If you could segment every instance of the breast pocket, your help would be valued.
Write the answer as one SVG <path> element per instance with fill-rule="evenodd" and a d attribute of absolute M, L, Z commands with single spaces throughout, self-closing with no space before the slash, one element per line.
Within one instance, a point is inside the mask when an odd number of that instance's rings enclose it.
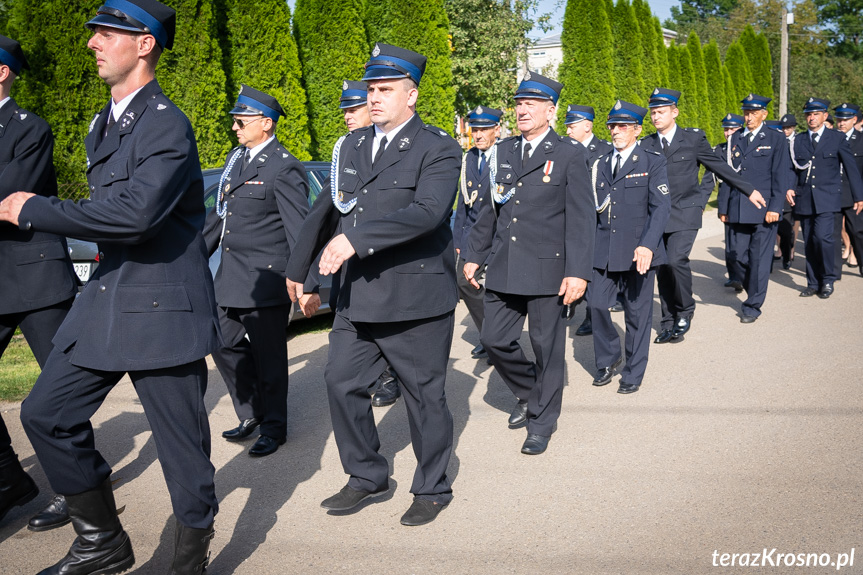
<path fill-rule="evenodd" d="M 128 157 L 112 159 L 111 161 L 106 163 L 102 176 L 102 186 L 109 186 L 129 179 L 129 169 L 128 167 L 129 161 Z"/>
<path fill-rule="evenodd" d="M 62 240 L 57 239 L 51 241 L 19 244 L 13 247 L 13 255 L 17 270 L 22 272 L 16 276 L 22 299 L 26 302 L 33 302 L 41 300 L 54 294 L 62 294 L 72 288 L 72 280 L 68 270 L 68 265 L 66 259 L 66 253 Z M 61 277 L 65 278 L 61 283 L 55 280 Z"/>
<path fill-rule="evenodd" d="M 637 176 L 639 177 L 625 178 L 624 183 L 624 201 L 628 204 L 642 204 L 647 205 L 648 193 L 648 176 Z"/>
<path fill-rule="evenodd" d="M 356 171 L 351 169 L 351 172 L 344 171 L 339 175 L 337 197 L 339 200 L 345 203 L 349 202 L 356 197 L 357 189 L 359 185 L 359 179 L 356 174 Z"/>
<path fill-rule="evenodd" d="M 233 197 L 229 202 L 229 209 L 241 217 L 248 218 L 258 218 L 264 215 L 267 211 L 267 184 L 256 184 L 244 183 L 233 191 Z"/>
<path fill-rule="evenodd" d="M 539 180 L 530 184 L 528 192 L 528 197 L 530 204 L 538 206 L 553 206 L 563 203 L 564 195 L 562 188 L 562 175 L 553 173 L 545 177 L 541 171 L 534 175 Z M 549 181 L 543 181 L 547 177 Z"/>
<path fill-rule="evenodd" d="M 377 204 L 378 210 L 382 213 L 391 213 L 404 208 L 410 205 L 415 197 L 417 173 L 414 171 L 389 171 L 380 175 L 377 187 L 379 191 L 377 199 Z"/>
<path fill-rule="evenodd" d="M 181 356 L 189 352 L 197 343 L 195 333 L 190 327 L 192 319 L 192 307 L 184 285 L 119 285 L 117 292 L 118 307 L 120 314 L 119 334 L 121 355 L 125 358 L 144 361 L 173 356 Z"/>

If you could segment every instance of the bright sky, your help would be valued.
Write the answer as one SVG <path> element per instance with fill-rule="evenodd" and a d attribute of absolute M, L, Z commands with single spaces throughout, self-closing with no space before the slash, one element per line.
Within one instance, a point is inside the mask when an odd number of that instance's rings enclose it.
<path fill-rule="evenodd" d="M 565 0 L 539 0 L 539 12 L 544 13 L 549 12 L 553 13 L 552 21 L 554 28 L 548 34 L 560 33 L 566 2 Z M 662 22 L 671 17 L 670 10 L 672 6 L 679 6 L 679 0 L 647 0 L 653 12 Z M 540 30 L 535 30 L 530 33 L 530 38 L 539 38 L 547 35 Z"/>

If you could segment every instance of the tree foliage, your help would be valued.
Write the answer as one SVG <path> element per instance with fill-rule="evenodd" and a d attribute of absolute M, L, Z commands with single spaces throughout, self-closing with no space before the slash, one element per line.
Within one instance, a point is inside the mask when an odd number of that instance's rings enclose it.
<path fill-rule="evenodd" d="M 725 64 L 728 68 L 732 78 L 736 90 L 735 99 L 739 101 L 743 100 L 748 94 L 755 91 L 751 70 L 748 57 L 743 47 L 737 42 L 733 42 L 729 47 L 725 59 Z"/>
<path fill-rule="evenodd" d="M 309 125 L 313 143 L 313 156 L 319 159 L 329 159 L 335 141 L 346 132 L 342 113 L 338 106 L 343 80 L 360 80 L 370 52 L 363 27 L 358 25 L 365 8 L 362 0 L 297 0 L 294 15 L 294 29 L 303 70 L 303 78 L 308 101 Z"/>
<path fill-rule="evenodd" d="M 737 90 L 730 72 L 727 66 L 723 63 L 722 68 L 722 76 L 725 88 L 726 108 L 726 113 L 737 113 L 740 108 L 740 102 L 736 96 Z"/>
<path fill-rule="evenodd" d="M 449 22 L 442 0 L 382 0 L 379 7 L 381 13 L 376 18 L 377 37 L 370 36 L 370 44 L 382 42 L 410 49 L 426 56 L 428 60 L 420 85 L 417 111 L 425 122 L 439 127 L 454 134 L 455 104 L 455 95 L 449 38 Z M 369 1 L 369 6 L 376 3 Z"/>
<path fill-rule="evenodd" d="M 612 34 L 616 41 L 614 45 L 614 77 L 617 88 L 616 97 L 643 107 L 646 103 L 646 87 L 644 83 L 642 36 L 635 16 L 635 12 L 628 0 L 617 0 L 612 15 Z"/>
<path fill-rule="evenodd" d="M 704 127 L 699 116 L 699 108 L 697 102 L 697 90 L 696 85 L 695 72 L 689 50 L 684 46 L 677 46 L 677 58 L 680 71 L 680 88 L 676 88 L 682 92 L 680 103 L 680 111 L 677 122 L 684 127 Z"/>
<path fill-rule="evenodd" d="M 480 105 L 504 109 L 512 106 L 512 96 L 515 91 L 518 62 L 526 56 L 527 33 L 535 26 L 530 16 L 536 5 L 536 0 L 444 0 L 449 19 L 452 42 L 452 72 L 456 90 L 456 111 L 463 115 Z"/>
<path fill-rule="evenodd" d="M 697 119 L 694 125 L 703 129 L 709 140 L 714 137 L 714 124 L 711 120 L 711 95 L 708 89 L 706 68 L 700 39 L 693 30 L 687 38 L 686 48 L 690 56 L 693 72 L 694 85 L 696 90 L 694 100 L 690 98 L 687 105 L 697 107 L 693 114 Z"/>
<path fill-rule="evenodd" d="M 815 0 L 819 17 L 821 23 L 827 25 L 836 36 L 833 42 L 836 55 L 849 57 L 858 61 L 863 60 L 863 0 Z"/>
<path fill-rule="evenodd" d="M 85 182 L 86 160 L 84 141 L 90 122 L 106 103 L 110 96 L 108 87 L 98 75 L 95 58 L 86 45 L 89 35 L 83 25 L 94 15 L 93 3 L 76 0 L 16 0 L 8 12 L 7 33 L 21 44 L 30 65 L 13 84 L 12 95 L 20 105 L 34 112 L 49 123 L 55 136 L 54 162 L 60 184 Z"/>
<path fill-rule="evenodd" d="M 594 107 L 598 119 L 606 114 L 612 107 L 616 99 L 614 76 L 614 40 L 612 35 L 610 21 L 605 2 L 596 2 L 592 0 L 568 0 L 566 7 L 561 37 L 563 60 L 559 69 L 558 80 L 565 85 L 562 91 L 558 113 L 558 125 L 563 125 L 562 120 L 565 115 L 566 106 L 570 104 L 588 105 Z M 599 121 L 594 123 L 594 132 L 601 137 L 608 138 L 608 133 L 603 122 Z"/>
<path fill-rule="evenodd" d="M 287 4 L 281 0 L 259 0 L 254 11 L 249 9 L 249 5 L 242 0 L 233 0 L 229 6 L 228 21 L 231 61 L 231 75 L 235 84 L 234 89 L 227 97 L 233 103 L 242 83 L 269 94 L 278 100 L 285 112 L 285 117 L 279 120 L 276 134 L 282 144 L 301 161 L 311 159 L 311 139 L 308 126 L 307 103 L 305 91 L 302 85 L 302 76 L 297 47 L 291 32 L 291 12 Z M 224 160 L 224 154 L 219 160 L 220 165 Z"/>
<path fill-rule="evenodd" d="M 705 120 L 705 127 L 711 125 L 712 129 L 708 134 L 711 142 L 718 143 L 722 141 L 722 134 L 719 128 L 721 117 L 730 112 L 734 113 L 734 108 L 727 108 L 726 88 L 722 70 L 722 65 L 718 48 L 715 41 L 711 41 L 703 49 L 704 62 L 710 100 L 708 116 Z"/>
<path fill-rule="evenodd" d="M 756 34 L 751 25 L 747 25 L 741 34 L 739 40 L 747 55 L 752 76 L 752 91 L 766 97 L 773 98 L 772 63 L 767 38 L 762 34 Z M 773 101 L 768 106 L 768 111 L 772 116 L 773 110 Z"/>

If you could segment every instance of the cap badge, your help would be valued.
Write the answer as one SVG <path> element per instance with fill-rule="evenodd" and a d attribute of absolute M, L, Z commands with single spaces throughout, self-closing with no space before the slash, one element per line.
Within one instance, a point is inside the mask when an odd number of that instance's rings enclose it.
<path fill-rule="evenodd" d="M 244 89 L 244 86 L 241 86 L 240 92 L 238 93 L 242 94 Z"/>
<path fill-rule="evenodd" d="M 529 81 L 531 79 L 531 75 L 530 71 L 527 71 L 525 74 L 524 79 L 525 81 Z"/>
<path fill-rule="evenodd" d="M 659 89 L 657 88 L 656 87 L 653 93 L 655 95 L 659 94 Z"/>
<path fill-rule="evenodd" d="M 377 44 L 376 44 L 372 52 L 372 56 L 375 57 L 379 56 L 380 54 L 380 46 Z"/>
<path fill-rule="evenodd" d="M 753 100 L 754 95 L 751 92 L 747 97 L 746 99 L 749 101 Z"/>
<path fill-rule="evenodd" d="M 815 100 L 814 99 L 810 97 L 808 101 L 810 103 L 811 103 Z"/>
<path fill-rule="evenodd" d="M 726 119 L 731 120 L 732 118 L 731 114 L 728 114 L 726 117 Z"/>
<path fill-rule="evenodd" d="M 349 89 L 348 88 L 348 84 L 346 80 L 343 83 L 342 89 L 345 90 Z"/>
<path fill-rule="evenodd" d="M 618 100 L 615 105 L 614 108 L 616 110 L 620 110 L 622 106 L 621 102 L 622 101 Z"/>
<path fill-rule="evenodd" d="M 483 111 L 481 106 L 478 106 L 476 110 L 475 111 L 476 114 L 482 114 Z"/>

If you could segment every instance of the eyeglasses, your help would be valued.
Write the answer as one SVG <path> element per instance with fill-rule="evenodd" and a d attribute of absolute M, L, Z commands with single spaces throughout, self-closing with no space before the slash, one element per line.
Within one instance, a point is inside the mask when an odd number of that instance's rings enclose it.
<path fill-rule="evenodd" d="M 608 124 L 607 127 L 609 131 L 613 131 L 617 129 L 621 131 L 627 131 L 635 128 L 636 124 L 627 124 L 621 123 L 619 124 Z"/>
<path fill-rule="evenodd" d="M 263 116 L 259 116 L 252 120 L 245 120 L 237 118 L 233 118 L 233 124 L 236 124 L 240 129 L 244 129 L 248 125 L 257 121 L 263 119 Z"/>

